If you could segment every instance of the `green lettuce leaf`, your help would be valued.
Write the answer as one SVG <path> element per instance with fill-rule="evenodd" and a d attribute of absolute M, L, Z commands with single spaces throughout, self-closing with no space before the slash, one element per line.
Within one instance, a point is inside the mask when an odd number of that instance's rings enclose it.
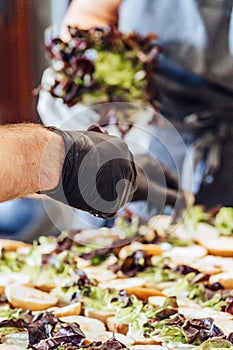
<path fill-rule="evenodd" d="M 233 349 L 233 345 L 229 342 L 225 340 L 221 340 L 215 339 L 213 340 L 208 340 L 204 342 L 199 346 L 194 348 L 194 350 L 206 350 L 223 349 Z"/>
<path fill-rule="evenodd" d="M 221 234 L 226 235 L 228 236 L 233 234 L 233 208 L 229 207 L 222 207 L 216 216 L 215 220 L 215 224 L 216 228 L 220 231 Z"/>
<path fill-rule="evenodd" d="M 183 225 L 189 230 L 195 230 L 197 227 L 198 223 L 203 222 L 209 222 L 211 218 L 211 215 L 208 213 L 206 213 L 201 205 L 196 205 L 191 207 L 187 210 L 187 211 L 185 216 L 183 220 Z"/>
<path fill-rule="evenodd" d="M 81 291 L 82 295 L 80 301 L 84 304 L 86 308 L 90 308 L 90 309 L 102 311 L 111 312 L 115 310 L 115 306 L 111 302 L 112 299 L 117 296 L 118 292 L 119 291 L 113 290 L 109 291 L 108 289 L 104 290 L 101 289 L 95 286 L 87 286 Z"/>

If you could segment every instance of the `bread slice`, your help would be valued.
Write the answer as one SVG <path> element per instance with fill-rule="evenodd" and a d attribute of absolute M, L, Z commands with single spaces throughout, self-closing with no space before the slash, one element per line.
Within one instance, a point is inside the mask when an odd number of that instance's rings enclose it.
<path fill-rule="evenodd" d="M 99 246 L 106 247 L 110 245 L 114 240 L 118 240 L 119 238 L 119 231 L 113 230 L 115 229 L 110 229 L 106 227 L 102 227 L 102 228 L 86 230 L 84 230 L 74 236 L 74 241 L 83 244 L 88 244 L 94 247 L 94 248 Z"/>
<path fill-rule="evenodd" d="M 16 251 L 20 248 L 26 247 L 31 248 L 32 246 L 32 245 L 21 241 L 6 239 L 0 239 L 0 246 L 6 250 L 11 251 Z"/>
<path fill-rule="evenodd" d="M 132 337 L 135 345 L 142 345 L 146 346 L 151 345 L 162 345 L 162 342 L 160 341 L 158 341 L 152 338 L 140 338 L 140 339 L 136 337 L 137 338 Z"/>
<path fill-rule="evenodd" d="M 142 244 L 142 245 L 141 249 L 147 252 L 148 255 L 154 256 L 158 256 L 162 254 L 163 252 L 163 251 L 158 245 L 154 244 Z"/>
<path fill-rule="evenodd" d="M 185 247 L 174 247 L 164 253 L 164 256 L 167 256 L 171 258 L 174 263 L 179 264 L 189 264 L 198 259 L 207 255 L 207 250 L 205 247 L 197 245 L 191 245 L 193 246 Z"/>
<path fill-rule="evenodd" d="M 216 237 L 208 238 L 204 237 L 200 237 L 198 240 L 199 244 L 206 248 L 209 253 L 210 254 L 218 256 L 227 257 L 233 257 L 233 237 L 225 237 L 220 236 Z"/>
<path fill-rule="evenodd" d="M 134 287 L 128 287 L 130 288 L 125 288 L 125 289 L 129 294 L 133 294 L 134 295 L 139 299 L 143 300 L 147 300 L 149 297 L 158 296 L 164 296 L 164 294 L 160 291 L 152 288 Z"/>
<path fill-rule="evenodd" d="M 165 347 L 158 345 L 133 345 L 128 348 L 131 350 L 170 350 L 166 347 Z"/>
<path fill-rule="evenodd" d="M 25 350 L 26 348 L 20 346 L 14 345 L 12 345 L 0 344 L 0 350 Z"/>
<path fill-rule="evenodd" d="M 34 287 L 35 287 L 40 290 L 46 292 L 50 293 L 48 292 L 51 292 L 55 287 L 56 289 L 56 286 L 51 284 L 52 285 L 46 284 L 38 284 L 36 283 Z"/>
<path fill-rule="evenodd" d="M 116 318 L 113 316 L 114 317 L 109 317 L 107 320 L 107 326 L 109 330 L 109 331 L 119 333 L 126 335 L 127 334 L 129 329 L 129 325 L 126 323 L 121 323 L 117 322 Z"/>
<path fill-rule="evenodd" d="M 143 244 L 139 242 L 134 242 L 129 245 L 122 248 L 119 253 L 119 258 L 122 260 L 126 259 L 125 258 L 133 253 L 138 250 L 144 250 L 149 255 L 154 256 L 158 256 L 162 254 L 163 252 L 163 251 L 158 245 L 154 244 Z"/>
<path fill-rule="evenodd" d="M 54 309 L 53 314 L 57 316 L 58 318 L 67 316 L 71 316 L 80 315 L 82 308 L 82 304 L 79 302 L 75 302 L 75 303 L 59 308 L 55 308 L 55 311 Z"/>
<path fill-rule="evenodd" d="M 99 286 L 101 289 L 112 288 L 119 290 L 121 290 L 134 287 L 143 287 L 145 284 L 145 282 L 143 278 L 140 278 L 134 277 L 132 278 L 120 278 L 104 282 L 99 284 Z"/>
<path fill-rule="evenodd" d="M 34 288 L 29 287 L 21 285 L 17 285 L 8 285 L 5 289 L 5 293 L 9 303 L 14 307 L 19 308 L 26 310 L 28 309 L 34 311 L 45 310 L 57 304 L 58 300 L 56 296 L 43 292 Z"/>
<path fill-rule="evenodd" d="M 147 288 L 151 289 L 156 288 L 156 290 L 161 292 L 162 293 L 163 293 L 163 289 L 164 290 L 170 287 L 170 285 L 171 287 L 173 283 L 172 281 L 162 282 L 158 282 L 150 281 L 145 279 L 145 288 Z"/>
<path fill-rule="evenodd" d="M 32 286 L 32 282 L 30 277 L 22 273 L 18 272 L 13 272 L 11 273 L 0 275 L 0 293 L 2 296 L 5 292 L 5 290 L 6 286 L 16 284 L 31 286 Z"/>
<path fill-rule="evenodd" d="M 159 235 L 164 236 L 171 225 L 172 217 L 168 215 L 155 215 L 157 216 L 153 216 L 148 222 L 148 227 L 151 229 L 155 230 Z"/>
<path fill-rule="evenodd" d="M 116 274 L 115 274 L 111 271 L 104 268 L 97 266 L 98 267 L 89 266 L 91 267 L 86 267 L 82 269 L 87 275 L 89 279 L 95 279 L 102 282 L 112 280 L 116 278 Z"/>
<path fill-rule="evenodd" d="M 13 346 L 12 350 L 13 349 L 16 350 L 27 349 L 29 341 L 29 338 L 28 331 L 20 331 L 22 332 L 15 333 L 11 333 L 3 336 L 1 340 L 3 346 Z M 3 347 L 5 348 L 2 347 L 2 350 L 7 348 Z"/>
<path fill-rule="evenodd" d="M 87 317 L 94 318 L 101 321 L 106 325 L 107 325 L 107 320 L 108 318 L 113 316 L 114 314 L 107 311 L 101 310 L 102 311 L 84 307 L 86 308 L 84 310 L 84 315 Z"/>
<path fill-rule="evenodd" d="M 196 241 L 198 241 L 204 239 L 209 240 L 217 238 L 219 235 L 219 233 L 217 229 L 213 226 L 209 224 L 205 223 L 198 223 L 197 227 L 195 231 L 195 237 Z"/>
<path fill-rule="evenodd" d="M 196 268 L 202 272 L 205 273 L 212 275 L 228 271 L 233 271 L 233 259 L 231 258 L 222 257 L 218 256 L 208 255 L 206 256 L 195 261 L 195 262 L 192 266 Z"/>
<path fill-rule="evenodd" d="M 86 334 L 86 332 L 93 332 L 93 329 L 95 333 L 101 333 L 107 330 L 104 324 L 104 323 L 99 320 L 93 319 L 95 318 L 90 318 L 83 316 L 64 316 L 66 317 L 61 317 L 60 320 L 67 323 L 74 323 L 72 322 L 79 324 L 82 331 Z"/>
<path fill-rule="evenodd" d="M 214 283 L 218 282 L 224 286 L 224 288 L 229 289 L 233 289 L 233 271 L 231 272 L 225 272 L 211 276 L 210 279 L 210 283 Z"/>
<path fill-rule="evenodd" d="M 162 306 L 164 303 L 166 299 L 166 296 L 152 296 L 148 298 L 148 303 L 151 304 L 156 307 L 158 306 Z"/>
<path fill-rule="evenodd" d="M 98 332 L 93 331 L 91 332 L 85 332 L 86 338 L 89 342 L 98 341 L 100 341 L 105 342 L 113 337 L 120 342 L 125 345 L 128 346 L 133 344 L 133 340 L 128 337 L 124 335 L 119 333 L 105 332 L 98 333 Z"/>

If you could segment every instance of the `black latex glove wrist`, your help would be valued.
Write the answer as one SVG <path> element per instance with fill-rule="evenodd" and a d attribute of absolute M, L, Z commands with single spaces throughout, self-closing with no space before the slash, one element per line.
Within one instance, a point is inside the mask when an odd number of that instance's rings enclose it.
<path fill-rule="evenodd" d="M 58 134 L 63 138 L 66 156 L 64 161 L 60 183 L 56 188 L 50 191 L 44 191 L 45 194 L 56 200 L 58 200 L 73 207 L 103 218 L 108 219 L 112 218 L 120 208 L 130 200 L 136 188 L 136 169 L 133 161 L 133 157 L 128 148 L 125 142 L 118 138 L 102 133 L 94 131 L 65 131 L 54 128 L 49 128 Z"/>

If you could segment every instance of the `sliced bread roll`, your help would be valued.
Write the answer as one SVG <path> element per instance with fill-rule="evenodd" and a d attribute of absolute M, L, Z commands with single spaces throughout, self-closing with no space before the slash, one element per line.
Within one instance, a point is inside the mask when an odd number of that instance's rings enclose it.
<path fill-rule="evenodd" d="M 84 315 L 87 317 L 94 318 L 101 321 L 106 325 L 107 325 L 107 319 L 113 316 L 114 314 L 110 312 L 102 310 L 95 310 L 90 308 L 86 308 L 85 306 Z"/>
<path fill-rule="evenodd" d="M 154 339 L 152 338 L 137 338 L 137 336 L 135 337 L 132 336 L 132 338 L 134 342 L 135 345 L 142 345 L 146 346 L 151 345 L 162 345 L 162 342 Z"/>
<path fill-rule="evenodd" d="M 162 236 L 164 236 L 167 232 L 170 226 L 172 221 L 172 217 L 168 215 L 157 215 L 153 217 L 148 221 L 148 227 L 151 229 L 157 230 L 155 231 Z"/>
<path fill-rule="evenodd" d="M 5 293 L 5 290 L 6 286 L 16 284 L 31 286 L 32 286 L 32 282 L 30 277 L 22 273 L 18 272 L 13 272 L 11 273 L 0 275 L 0 293 L 1 295 Z"/>
<path fill-rule="evenodd" d="M 166 297 L 164 296 L 152 296 L 148 298 L 148 303 L 151 304 L 156 307 L 158 306 L 162 306 L 164 303 L 166 299 Z"/>
<path fill-rule="evenodd" d="M 33 286 L 40 290 L 45 292 L 49 292 L 48 293 L 52 291 L 52 290 L 56 288 L 57 287 L 53 284 L 39 284 L 37 283 Z"/>
<path fill-rule="evenodd" d="M 229 272 L 225 272 L 211 276 L 210 279 L 210 283 L 214 283 L 218 282 L 224 286 L 224 288 L 229 289 L 233 289 L 233 271 Z"/>
<path fill-rule="evenodd" d="M 127 346 L 128 346 L 133 344 L 133 340 L 126 336 L 122 334 L 109 332 L 103 332 L 99 333 L 94 331 L 92 332 L 85 332 L 86 338 L 89 342 L 98 341 L 106 342 L 114 336 L 114 338 L 123 344 Z"/>
<path fill-rule="evenodd" d="M 209 253 L 213 255 L 227 257 L 233 257 L 233 237 L 225 237 L 220 236 L 212 238 L 200 237 L 198 240 L 199 244 L 206 248 Z"/>
<path fill-rule="evenodd" d="M 164 253 L 164 256 L 167 256 L 171 258 L 174 263 L 179 264 L 189 264 L 198 259 L 207 255 L 207 249 L 204 247 L 197 245 L 191 245 L 193 246 L 185 247 L 174 247 Z"/>
<path fill-rule="evenodd" d="M 129 349 L 132 350 L 170 350 L 166 347 L 165 347 L 158 345 L 132 345 L 134 346 L 130 346 Z"/>
<path fill-rule="evenodd" d="M 115 274 L 111 271 L 104 268 L 97 266 L 98 267 L 89 266 L 91 267 L 86 267 L 82 269 L 87 275 L 89 279 L 95 279 L 98 281 L 107 281 L 112 280 L 116 278 L 116 274 Z"/>
<path fill-rule="evenodd" d="M 32 246 L 32 245 L 21 241 L 6 239 L 0 239 L 0 246 L 6 250 L 11 251 L 16 251 L 20 248 L 26 247 L 31 248 Z"/>
<path fill-rule="evenodd" d="M 140 278 L 135 277 L 131 278 L 120 278 L 104 282 L 99 284 L 99 286 L 101 289 L 112 288 L 119 290 L 136 287 L 143 287 L 145 284 L 145 282 L 143 278 Z"/>
<path fill-rule="evenodd" d="M 20 285 L 8 285 L 5 289 L 5 293 L 9 303 L 14 307 L 19 308 L 26 310 L 28 309 L 34 311 L 45 310 L 57 304 L 58 300 L 56 296 L 43 292 L 34 288 L 29 287 Z"/>
<path fill-rule="evenodd" d="M 3 336 L 1 340 L 3 344 L 0 345 L 4 346 L 13 346 L 15 347 L 11 349 L 18 350 L 23 349 L 27 349 L 29 341 L 28 331 L 24 331 L 24 332 L 15 333 L 11 333 Z M 2 349 L 8 349 L 2 347 Z"/>
<path fill-rule="evenodd" d="M 64 316 L 66 317 L 61 317 L 60 320 L 67 323 L 78 323 L 82 331 L 86 334 L 86 332 L 90 332 L 101 333 L 105 331 L 106 331 L 106 329 L 104 323 L 99 320 L 93 319 L 95 318 L 90 318 L 83 316 Z"/>
<path fill-rule="evenodd" d="M 12 345 L 0 344 L 0 350 L 25 350 L 26 348 L 20 346 L 14 345 Z"/>
<path fill-rule="evenodd" d="M 129 329 L 129 325 L 125 323 L 121 323 L 117 322 L 117 321 L 114 316 L 107 319 L 107 326 L 109 330 L 109 331 L 119 333 L 126 335 L 127 334 Z"/>
<path fill-rule="evenodd" d="M 207 240 L 211 240 L 217 238 L 219 235 L 219 233 L 217 229 L 213 226 L 209 224 L 205 223 L 198 223 L 197 227 L 195 231 L 195 237 L 196 241 L 203 240 L 201 239 Z"/>
<path fill-rule="evenodd" d="M 134 287 L 125 288 L 125 290 L 130 294 L 131 294 L 135 295 L 138 299 L 142 300 L 146 300 L 150 297 L 157 296 L 164 296 L 164 294 L 160 291 L 152 288 Z"/>
<path fill-rule="evenodd" d="M 104 227 L 96 229 L 84 230 L 74 236 L 74 241 L 78 243 L 91 245 L 94 247 L 106 247 L 112 244 L 113 241 L 119 239 L 119 234 L 116 230 L 105 227 Z"/>
<path fill-rule="evenodd" d="M 202 272 L 205 273 L 212 275 L 228 271 L 233 271 L 233 259 L 231 258 L 226 258 L 218 256 L 208 255 L 206 256 L 195 261 L 194 265 L 192 266 L 196 268 Z"/>
<path fill-rule="evenodd" d="M 155 256 L 161 255 L 163 252 L 163 251 L 158 245 L 154 244 L 143 244 L 139 242 L 134 242 L 129 245 L 125 246 L 120 250 L 119 254 L 119 258 L 122 260 L 123 260 L 128 256 L 139 250 L 144 250 L 148 255 Z"/>
<path fill-rule="evenodd" d="M 74 303 L 69 305 L 63 306 L 65 307 L 56 308 L 53 310 L 51 310 L 55 316 L 59 317 L 57 318 L 68 316 L 73 316 L 80 315 L 82 308 L 82 304 L 80 302 L 76 302 Z"/>

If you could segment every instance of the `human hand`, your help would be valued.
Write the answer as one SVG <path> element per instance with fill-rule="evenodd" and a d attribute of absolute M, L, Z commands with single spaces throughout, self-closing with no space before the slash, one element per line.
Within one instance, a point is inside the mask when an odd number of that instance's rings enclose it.
<path fill-rule="evenodd" d="M 183 190 L 180 188 L 178 179 L 175 173 L 168 168 L 159 163 L 156 159 L 151 156 L 147 155 L 140 155 L 135 157 L 135 160 L 137 172 L 137 177 L 138 187 L 134 194 L 132 201 L 136 201 L 141 200 L 147 201 L 149 208 L 156 208 L 160 213 L 164 208 L 166 204 L 173 207 L 175 216 L 179 216 L 187 204 Z"/>
<path fill-rule="evenodd" d="M 123 205 L 130 201 L 136 188 L 136 170 L 132 154 L 130 152 L 126 143 L 120 139 L 106 134 L 99 127 L 86 131 L 64 131 L 59 129 L 49 128 L 62 137 L 64 142 L 66 155 L 59 185 L 55 189 L 43 192 L 51 197 L 73 207 L 89 212 L 94 215 L 108 219 L 112 218 Z"/>

